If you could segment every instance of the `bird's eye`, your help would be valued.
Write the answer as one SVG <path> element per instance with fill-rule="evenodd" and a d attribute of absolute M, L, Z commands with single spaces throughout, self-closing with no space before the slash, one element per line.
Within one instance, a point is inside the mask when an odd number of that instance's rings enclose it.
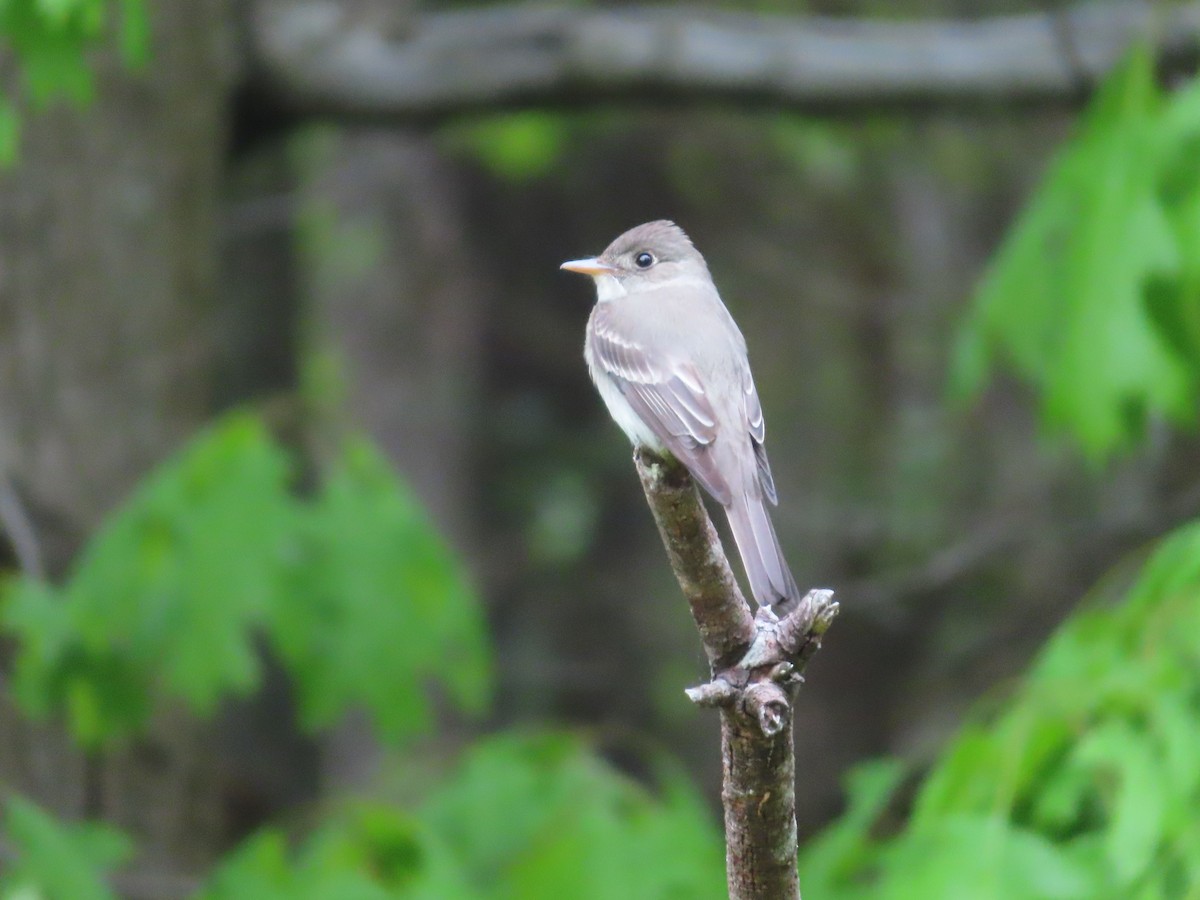
<path fill-rule="evenodd" d="M 649 252 L 645 251 L 638 253 L 634 260 L 636 266 L 641 269 L 647 269 L 653 265 L 655 261 L 655 257 Z"/>

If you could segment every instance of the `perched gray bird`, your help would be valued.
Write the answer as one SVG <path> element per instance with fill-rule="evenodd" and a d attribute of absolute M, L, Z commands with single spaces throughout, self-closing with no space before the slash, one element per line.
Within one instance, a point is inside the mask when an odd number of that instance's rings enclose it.
<path fill-rule="evenodd" d="M 599 257 L 564 262 L 560 268 L 593 276 L 599 298 L 588 321 L 585 351 L 589 371 L 612 417 L 635 445 L 670 454 L 682 462 L 701 485 L 725 509 L 754 598 L 761 605 L 792 607 L 799 595 L 775 535 L 766 503 L 778 504 L 764 443 L 764 419 L 749 365 L 745 340 L 719 297 L 704 259 L 684 232 L 671 221 L 655 221 L 635 227 L 615 239 Z"/>

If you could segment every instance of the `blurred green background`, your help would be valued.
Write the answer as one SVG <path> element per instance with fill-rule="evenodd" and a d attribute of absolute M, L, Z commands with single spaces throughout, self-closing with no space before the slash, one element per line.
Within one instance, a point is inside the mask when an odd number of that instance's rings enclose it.
<path fill-rule="evenodd" d="M 395 118 L 319 103 L 267 64 L 272 11 L 306 9 L 311 47 L 354 29 L 404 45 L 454 12 L 480 16 L 481 42 L 501 41 L 524 6 L 355 1 L 310 6 L 271 0 L 0 0 L 0 898 L 695 898 L 724 896 L 717 723 L 681 692 L 705 678 L 705 660 L 630 464 L 628 445 L 589 384 L 580 350 L 592 288 L 556 269 L 645 219 L 672 217 L 695 239 L 751 349 L 781 501 L 775 520 L 798 582 L 837 588 L 843 610 L 797 701 L 797 798 L 805 898 L 1200 898 L 1200 448 L 1195 435 L 1200 344 L 1200 31 L 1131 45 L 1094 85 L 1085 66 L 1058 96 L 828 104 L 820 115 L 757 98 L 622 94 L 594 103 L 572 83 L 535 102 Z M 981 27 L 989 16 L 1033 14 L 1064 27 L 1063 64 L 1094 60 L 1068 9 L 1115 22 L 1134 8 L 1122 2 L 1069 7 L 1004 0 L 815 0 L 749 4 L 767 25 L 823 14 L 890 28 L 933 19 Z M 1150 17 L 1192 16 L 1197 5 L 1160 3 Z M 685 21 L 717 6 L 677 3 L 667 13 Z M 446 82 L 480 76 L 461 61 L 442 67 Z"/>

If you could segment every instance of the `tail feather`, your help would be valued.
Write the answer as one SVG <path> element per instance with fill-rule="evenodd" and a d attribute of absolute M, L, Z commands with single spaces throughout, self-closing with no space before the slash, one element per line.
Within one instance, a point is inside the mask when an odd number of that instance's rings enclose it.
<path fill-rule="evenodd" d="M 785 560 L 773 527 L 761 490 L 756 485 L 735 495 L 726 510 L 731 528 L 754 598 L 759 605 L 768 605 L 778 609 L 782 603 L 786 609 L 791 601 L 799 600 L 798 589 Z"/>

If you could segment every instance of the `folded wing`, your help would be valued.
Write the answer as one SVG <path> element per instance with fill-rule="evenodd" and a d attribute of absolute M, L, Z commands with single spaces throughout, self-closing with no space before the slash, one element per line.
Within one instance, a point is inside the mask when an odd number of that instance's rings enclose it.
<path fill-rule="evenodd" d="M 778 505 L 778 498 L 765 447 L 765 424 L 761 406 L 748 364 L 743 372 L 744 407 L 758 469 L 759 479 L 765 497 L 774 505 Z"/>
<path fill-rule="evenodd" d="M 644 345 L 630 336 L 609 306 L 601 305 L 596 308 L 591 320 L 590 346 L 595 363 L 615 382 L 630 405 L 668 450 L 685 465 L 701 485 L 720 503 L 727 506 L 732 497 L 731 488 L 718 469 L 710 451 L 718 429 L 716 414 L 693 365 L 677 360 L 653 358 Z"/>

